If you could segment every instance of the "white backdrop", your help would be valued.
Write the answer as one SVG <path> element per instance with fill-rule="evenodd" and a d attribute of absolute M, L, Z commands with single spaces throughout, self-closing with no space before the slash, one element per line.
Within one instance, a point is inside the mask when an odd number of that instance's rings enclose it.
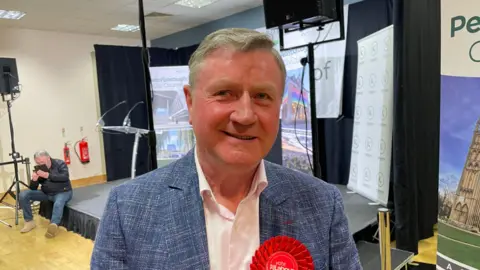
<path fill-rule="evenodd" d="M 386 205 L 388 201 L 391 157 L 393 114 L 393 26 L 390 26 L 358 41 L 358 62 L 355 113 L 349 183 L 348 188 L 376 202 Z"/>
<path fill-rule="evenodd" d="M 195 140 L 192 128 L 188 121 L 188 111 L 182 87 L 188 83 L 189 70 L 188 66 L 170 66 L 168 67 L 151 67 L 150 72 L 152 81 L 153 97 L 152 107 L 157 141 L 157 161 L 160 167 L 183 156 L 193 147 Z"/>
<path fill-rule="evenodd" d="M 168 67 L 150 67 L 150 71 L 152 83 L 152 87 L 154 100 L 153 111 L 155 122 L 166 122 L 161 119 L 167 117 L 170 122 L 181 121 L 179 122 L 185 121 L 185 115 L 189 116 L 183 91 L 183 86 L 188 84 L 189 70 L 188 66 L 170 66 Z M 156 102 L 162 101 L 166 101 L 161 104 Z"/>

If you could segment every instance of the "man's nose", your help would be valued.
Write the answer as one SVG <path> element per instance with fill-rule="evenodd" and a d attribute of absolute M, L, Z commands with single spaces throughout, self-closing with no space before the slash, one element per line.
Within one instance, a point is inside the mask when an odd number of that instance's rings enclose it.
<path fill-rule="evenodd" d="M 257 117 L 253 109 L 252 101 L 250 95 L 248 94 L 244 94 L 236 103 L 235 109 L 233 113 L 232 113 L 230 117 L 233 122 L 236 122 L 242 125 L 250 125 L 254 124 L 257 120 Z"/>

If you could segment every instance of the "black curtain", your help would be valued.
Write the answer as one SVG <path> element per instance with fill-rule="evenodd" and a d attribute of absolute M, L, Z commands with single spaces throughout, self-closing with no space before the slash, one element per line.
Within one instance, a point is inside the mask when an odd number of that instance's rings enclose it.
<path fill-rule="evenodd" d="M 121 126 L 124 118 L 132 106 L 140 101 L 145 102 L 132 112 L 131 117 L 132 126 L 148 129 L 146 104 L 145 85 L 143 71 L 141 47 L 94 45 L 97 71 L 101 115 L 123 100 L 128 104 L 123 104 L 108 113 L 103 119 L 107 126 Z M 108 181 L 121 179 L 130 177 L 134 135 L 103 133 L 107 179 Z M 175 50 L 173 49 L 150 48 L 150 66 L 163 66 L 186 65 L 191 55 L 197 46 L 191 46 Z M 147 138 L 143 137 L 140 141 L 138 149 L 136 175 L 140 175 L 148 171 L 149 151 Z"/>
<path fill-rule="evenodd" d="M 396 228 L 397 248 L 417 253 L 419 240 L 433 236 L 433 226 L 437 221 L 438 203 L 439 145 L 440 101 L 440 0 L 395 0 L 394 30 L 395 34 L 395 76 L 394 80 L 395 94 L 394 99 L 395 113 L 393 133 L 393 164 Z"/>
<path fill-rule="evenodd" d="M 343 95 L 343 115 L 338 119 L 319 119 L 319 125 L 324 125 L 325 135 L 324 148 L 326 152 L 326 164 L 321 164 L 328 183 L 348 184 L 352 142 L 357 68 L 357 41 L 393 23 L 395 34 L 395 93 L 394 100 L 395 110 L 393 134 L 392 175 L 389 207 L 394 210 L 397 248 L 418 253 L 418 241 L 433 236 L 433 226 L 437 220 L 437 195 L 438 187 L 440 88 L 440 5 L 437 0 L 416 1 L 412 0 L 366 0 L 350 5 L 348 23 Z"/>
<path fill-rule="evenodd" d="M 352 142 L 356 87 L 357 65 L 358 56 L 357 45 L 357 41 L 392 24 L 393 20 L 393 5 L 392 0 L 367 0 L 349 5 L 348 20 L 348 26 L 345 33 L 347 37 L 343 85 L 342 116 L 337 119 L 317 119 L 319 125 L 324 125 L 325 135 L 324 145 L 319 148 L 325 149 L 326 155 L 326 164 L 321 164 L 323 180 L 331 183 L 344 185 L 348 184 Z"/>

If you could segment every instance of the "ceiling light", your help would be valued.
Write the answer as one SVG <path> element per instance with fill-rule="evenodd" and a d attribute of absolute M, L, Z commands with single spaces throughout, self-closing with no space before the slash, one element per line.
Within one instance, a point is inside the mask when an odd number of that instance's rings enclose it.
<path fill-rule="evenodd" d="M 120 24 L 115 27 L 110 29 L 112 30 L 126 32 L 135 32 L 140 30 L 139 26 L 133 25 Z"/>
<path fill-rule="evenodd" d="M 26 13 L 18 11 L 12 11 L 4 10 L 0 10 L 0 19 L 7 19 L 18 20 L 25 16 L 26 14 Z"/>
<path fill-rule="evenodd" d="M 208 5 L 212 4 L 218 1 L 219 0 L 180 0 L 175 3 L 176 5 L 180 5 L 193 8 L 201 8 Z"/>

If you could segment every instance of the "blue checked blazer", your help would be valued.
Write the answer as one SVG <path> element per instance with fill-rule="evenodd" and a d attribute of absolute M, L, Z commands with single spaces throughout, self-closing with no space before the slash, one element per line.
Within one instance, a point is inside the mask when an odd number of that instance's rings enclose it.
<path fill-rule="evenodd" d="M 190 151 L 186 156 L 167 166 L 148 173 L 112 189 L 97 233 L 91 261 L 91 269 L 180 269 L 205 270 L 210 269 L 203 204 L 199 190 L 198 180 L 193 151 Z M 268 185 L 260 197 L 260 244 L 272 237 L 281 235 L 293 237 L 305 244 L 314 259 L 315 269 L 348 270 L 357 270 L 361 269 L 357 250 L 348 228 L 348 223 L 344 212 L 341 194 L 336 187 L 310 176 L 265 161 Z"/>

